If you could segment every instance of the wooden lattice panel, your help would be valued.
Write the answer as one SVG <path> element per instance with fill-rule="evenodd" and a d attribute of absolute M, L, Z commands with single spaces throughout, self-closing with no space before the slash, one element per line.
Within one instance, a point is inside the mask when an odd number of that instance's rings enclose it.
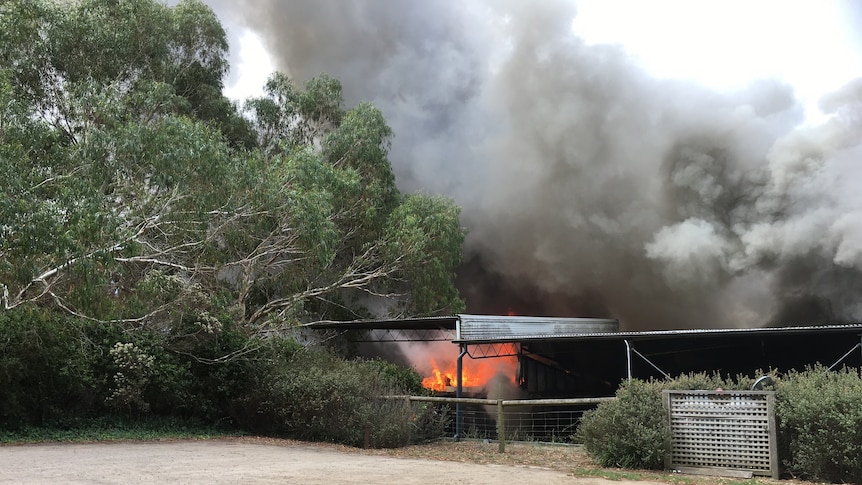
<path fill-rule="evenodd" d="M 672 436 L 672 446 L 667 465 L 672 469 L 738 470 L 778 478 L 778 464 L 774 412 L 774 391 L 664 391 L 665 406 L 668 411 Z"/>

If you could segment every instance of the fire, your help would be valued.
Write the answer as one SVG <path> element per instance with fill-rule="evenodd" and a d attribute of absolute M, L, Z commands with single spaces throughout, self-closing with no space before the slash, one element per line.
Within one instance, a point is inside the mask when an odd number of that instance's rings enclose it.
<path fill-rule="evenodd" d="M 498 375 L 505 375 L 514 385 L 515 381 L 515 370 L 517 366 L 517 357 L 511 356 L 480 360 L 478 361 L 467 359 L 463 360 L 462 381 L 462 387 L 483 387 L 493 378 Z M 422 383 L 423 387 L 437 391 L 443 391 L 452 390 L 457 384 L 456 362 L 444 369 L 432 358 L 429 363 L 432 369 L 430 376 L 424 378 Z"/>
<path fill-rule="evenodd" d="M 437 391 L 445 391 L 447 387 L 451 387 L 455 385 L 457 381 L 455 370 L 441 371 L 435 360 L 431 359 L 432 375 L 424 378 L 422 382 L 423 387 Z"/>

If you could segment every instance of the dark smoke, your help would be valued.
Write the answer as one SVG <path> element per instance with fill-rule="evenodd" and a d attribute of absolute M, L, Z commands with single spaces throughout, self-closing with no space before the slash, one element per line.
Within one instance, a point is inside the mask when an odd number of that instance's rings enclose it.
<path fill-rule="evenodd" d="M 738 92 L 717 92 L 692 84 L 651 78 L 619 48 L 587 45 L 570 31 L 576 8 L 570 1 L 383 2 L 370 0 L 327 0 L 231 2 L 212 1 L 218 11 L 236 16 L 262 35 L 281 69 L 300 82 L 325 71 L 342 80 L 349 104 L 368 99 L 381 108 L 396 133 L 391 158 L 401 189 L 448 194 L 463 207 L 463 223 L 469 230 L 459 282 L 471 312 L 572 316 L 615 316 L 626 329 L 729 327 L 857 321 L 862 317 L 862 192 L 857 187 L 862 138 L 862 79 L 821 100 L 829 119 L 817 127 L 803 124 L 803 109 L 790 86 L 763 79 Z"/>

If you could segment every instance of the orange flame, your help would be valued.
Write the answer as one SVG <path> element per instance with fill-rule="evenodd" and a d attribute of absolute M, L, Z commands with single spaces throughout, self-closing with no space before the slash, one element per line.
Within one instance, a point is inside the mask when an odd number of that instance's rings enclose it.
<path fill-rule="evenodd" d="M 517 364 L 517 358 L 512 356 L 487 359 L 481 361 L 465 360 L 462 372 L 462 387 L 483 387 L 493 378 L 498 375 L 505 375 L 514 385 L 515 381 L 515 371 Z M 445 369 L 441 369 L 435 359 L 431 359 L 432 375 L 424 378 L 422 384 L 426 388 L 437 391 L 443 391 L 452 390 L 457 384 L 457 376 L 456 367 L 454 363 Z"/>

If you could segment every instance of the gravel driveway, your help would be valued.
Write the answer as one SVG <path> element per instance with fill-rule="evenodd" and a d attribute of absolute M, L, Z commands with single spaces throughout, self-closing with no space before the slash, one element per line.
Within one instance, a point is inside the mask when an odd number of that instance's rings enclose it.
<path fill-rule="evenodd" d="M 307 445 L 252 444 L 228 440 L 149 442 L 124 442 L 81 444 L 48 444 L 0 446 L 0 483 L 126 484 L 131 483 L 210 484 L 226 483 L 333 484 L 490 484 L 512 483 L 528 485 L 574 484 L 579 485 L 623 484 L 594 478 L 575 478 L 559 471 L 537 468 L 434 461 L 374 456 Z M 631 482 L 646 485 L 653 482 Z"/>

